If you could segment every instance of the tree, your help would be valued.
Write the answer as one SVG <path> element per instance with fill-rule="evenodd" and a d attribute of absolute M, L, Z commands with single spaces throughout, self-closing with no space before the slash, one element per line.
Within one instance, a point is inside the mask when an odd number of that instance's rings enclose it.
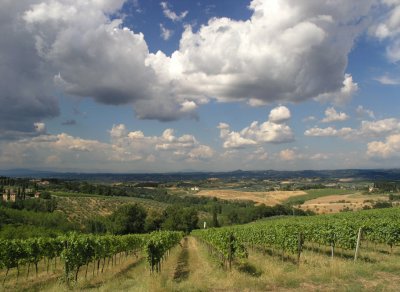
<path fill-rule="evenodd" d="M 230 223 L 231 224 L 235 224 L 239 223 L 239 216 L 236 210 L 230 210 L 228 214 L 227 215 L 228 219 Z"/>
<path fill-rule="evenodd" d="M 220 226 L 218 221 L 217 210 L 218 212 L 218 208 L 215 204 L 213 209 L 212 216 L 212 226 L 214 227 L 218 227 Z"/>
<path fill-rule="evenodd" d="M 146 232 L 152 232 L 150 231 L 160 230 L 164 221 L 165 221 L 165 218 L 163 214 L 159 212 L 152 211 L 146 218 L 145 223 L 145 228 Z"/>
<path fill-rule="evenodd" d="M 164 228 L 162 229 L 171 230 L 183 231 L 189 234 L 192 230 L 197 228 L 198 220 L 198 216 L 197 212 L 194 208 L 170 207 L 165 210 L 164 215 L 166 219 L 162 226 Z"/>
<path fill-rule="evenodd" d="M 141 206 L 137 204 L 132 205 L 125 205 L 119 208 L 110 216 L 109 220 L 109 230 L 114 234 L 118 234 L 141 233 L 145 232 L 145 221 L 147 214 L 145 209 Z"/>

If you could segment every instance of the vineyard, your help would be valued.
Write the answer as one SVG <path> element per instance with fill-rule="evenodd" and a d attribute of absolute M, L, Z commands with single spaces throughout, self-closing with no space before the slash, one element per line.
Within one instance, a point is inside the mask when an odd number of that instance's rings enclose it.
<path fill-rule="evenodd" d="M 26 278 L 28 278 L 30 273 L 30 267 L 34 266 L 36 275 L 38 274 L 38 263 L 42 261 L 47 263 L 46 268 L 48 273 L 52 263 L 56 269 L 57 259 L 63 265 L 65 282 L 69 284 L 71 280 L 77 281 L 79 272 L 84 267 L 86 267 L 85 276 L 87 278 L 89 265 L 91 262 L 93 267 L 92 274 L 98 273 L 103 273 L 106 262 L 108 264 L 115 265 L 122 260 L 130 255 L 143 251 L 145 252 L 151 273 L 155 271 L 159 272 L 161 268 L 161 262 L 172 247 L 179 243 L 183 236 L 182 232 L 163 231 L 148 234 L 116 236 L 111 235 L 103 236 L 71 234 L 71 235 L 54 238 L 34 238 L 26 240 L 0 240 L 0 264 L 6 271 L 3 281 L 3 287 L 10 269 L 17 269 L 17 282 L 20 275 L 20 270 L 22 266 L 27 266 L 27 271 Z"/>
<path fill-rule="evenodd" d="M 247 253 L 246 248 L 269 249 L 283 258 L 293 256 L 295 261 L 299 263 L 303 248 L 311 248 L 316 249 L 325 246 L 330 248 L 332 258 L 335 254 L 335 247 L 346 251 L 354 251 L 354 260 L 356 260 L 361 245 L 373 245 L 382 244 L 387 245 L 391 253 L 394 246 L 400 245 L 400 209 L 375 210 L 308 217 L 296 217 L 268 220 L 247 225 L 205 230 L 197 230 L 193 234 L 208 245 L 210 250 L 219 255 L 222 260 L 231 264 L 234 258 L 239 259 L 245 258 Z"/>
<path fill-rule="evenodd" d="M 280 290 L 324 291 L 328 290 L 359 291 L 396 291 L 400 273 L 400 208 L 387 209 L 304 217 L 291 216 L 264 220 L 244 225 L 196 230 L 186 237 L 181 232 L 161 231 L 145 234 L 95 236 L 74 233 L 56 238 L 34 238 L 26 240 L 0 240 L 0 257 L 2 288 L 6 290 L 25 291 L 38 290 L 49 291 L 70 289 L 89 290 L 95 286 L 97 291 L 207 291 L 211 290 L 232 291 L 249 289 L 253 291 Z M 28 280 L 32 283 L 41 278 L 51 280 L 50 284 L 42 283 L 39 289 L 25 284 Z"/>

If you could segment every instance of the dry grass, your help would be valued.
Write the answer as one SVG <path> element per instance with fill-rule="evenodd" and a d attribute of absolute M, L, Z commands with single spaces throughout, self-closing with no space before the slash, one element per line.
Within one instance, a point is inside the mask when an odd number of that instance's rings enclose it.
<path fill-rule="evenodd" d="M 304 204 L 300 205 L 300 208 L 304 210 L 310 210 L 320 214 L 325 213 L 336 213 L 342 210 L 347 208 L 351 210 L 361 210 L 365 206 L 372 206 L 371 202 L 382 201 L 387 201 L 389 197 L 380 195 L 364 195 L 361 193 L 353 193 L 355 194 L 340 195 L 336 195 L 326 196 L 306 201 Z"/>
<path fill-rule="evenodd" d="M 271 206 L 281 203 L 292 197 L 299 196 L 307 194 L 302 191 L 283 191 L 261 192 L 247 192 L 232 190 L 202 190 L 195 195 L 209 197 L 214 197 L 225 200 L 242 200 L 253 201 L 258 204 L 263 204 Z"/>

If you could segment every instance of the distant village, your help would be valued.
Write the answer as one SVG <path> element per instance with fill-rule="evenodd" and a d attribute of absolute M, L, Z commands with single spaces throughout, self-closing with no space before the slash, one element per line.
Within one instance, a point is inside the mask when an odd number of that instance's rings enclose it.
<path fill-rule="evenodd" d="M 42 197 L 42 193 L 33 189 L 34 188 L 14 187 L 7 187 L 9 188 L 4 188 L 2 192 L 2 201 L 5 202 L 15 202 L 24 200 L 29 199 L 38 199 Z M 49 186 L 49 181 L 32 180 L 31 181 L 31 182 L 41 186 Z"/>
<path fill-rule="evenodd" d="M 2 197 L 2 201 L 5 202 L 14 202 L 22 200 L 29 199 L 33 198 L 38 199 L 42 196 L 40 192 L 35 192 L 31 189 L 25 189 L 21 190 L 20 188 L 16 190 L 14 189 L 8 189 L 3 191 Z"/>

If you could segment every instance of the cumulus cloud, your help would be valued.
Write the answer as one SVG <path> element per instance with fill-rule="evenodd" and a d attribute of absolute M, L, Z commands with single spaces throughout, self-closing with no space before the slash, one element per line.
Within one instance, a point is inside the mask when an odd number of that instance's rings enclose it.
<path fill-rule="evenodd" d="M 258 121 L 253 121 L 250 126 L 246 127 L 239 132 L 231 131 L 229 125 L 225 123 L 220 123 L 218 127 L 220 130 L 220 138 L 224 141 L 223 146 L 225 148 L 243 148 L 246 146 L 255 145 L 265 143 L 286 143 L 294 141 L 294 135 L 290 127 L 285 123 L 291 116 L 289 109 L 285 107 L 279 106 L 279 107 L 272 109 L 269 115 L 269 120 L 260 124 Z"/>
<path fill-rule="evenodd" d="M 168 41 L 173 34 L 173 31 L 169 29 L 168 29 L 162 24 L 160 24 L 161 36 L 164 40 Z"/>
<path fill-rule="evenodd" d="M 32 43 L 40 60 L 53 69 L 47 72 L 49 81 L 68 94 L 83 97 L 91 97 L 97 102 L 110 105 L 132 104 L 138 117 L 144 119 L 156 119 L 167 121 L 194 115 L 186 109 L 181 112 L 181 104 L 188 98 L 177 96 L 171 84 L 172 80 L 164 80 L 159 78 L 155 71 L 164 69 L 159 67 L 159 63 L 153 61 L 154 69 L 148 62 L 150 55 L 148 47 L 143 35 L 123 26 L 123 20 L 117 18 L 109 19 L 111 14 L 118 12 L 124 2 L 123 0 L 101 1 L 91 1 L 57 0 L 43 2 L 26 6 L 21 21 L 34 39 Z"/>
<path fill-rule="evenodd" d="M 304 2 L 287 0 L 273 1 L 263 1 L 255 0 L 249 5 L 253 13 L 249 21 L 237 21 L 226 18 L 213 18 L 197 32 L 193 32 L 191 27 L 187 25 L 180 42 L 180 48 L 169 57 L 159 52 L 152 60 L 161 60 L 168 69 L 169 78 L 177 81 L 177 93 L 184 94 L 212 96 L 221 101 L 248 100 L 250 105 L 261 105 L 267 102 L 282 101 L 300 101 L 324 95 L 325 99 L 348 99 L 357 88 L 350 75 L 345 75 L 347 56 L 351 49 L 355 38 L 363 26 L 363 22 L 358 21 L 361 15 L 368 14 L 372 1 L 357 2 L 356 7 L 343 0 L 338 3 L 315 1 Z"/>
<path fill-rule="evenodd" d="M 164 157 L 164 158 L 168 156 L 172 153 L 172 155 L 182 159 L 195 160 L 204 160 L 210 158 L 214 155 L 214 150 L 209 146 L 200 144 L 193 135 L 186 134 L 179 137 L 175 136 L 175 131 L 172 129 L 166 129 L 161 136 L 145 136 L 142 131 L 127 131 L 126 126 L 122 124 L 118 125 L 114 125 L 110 131 L 112 142 L 114 149 L 117 149 L 119 159 L 123 160 L 125 155 L 131 156 L 132 155 L 138 159 L 146 158 L 153 154 L 153 161 L 157 157 L 156 153 Z M 165 156 L 163 156 L 162 152 L 165 152 Z"/>
<path fill-rule="evenodd" d="M 269 154 L 268 153 L 263 147 L 259 147 L 248 155 L 247 158 L 248 161 L 264 161 L 268 159 L 269 158 Z"/>
<path fill-rule="evenodd" d="M 189 159 L 192 160 L 196 161 L 197 160 L 208 159 L 214 156 L 215 151 L 210 147 L 206 145 L 200 145 L 194 148 L 187 154 Z"/>
<path fill-rule="evenodd" d="M 72 3 L 66 3 L 59 1 L 43 2 L 32 6 L 24 13 L 23 18 L 27 25 L 35 35 L 38 54 L 55 67 L 58 73 L 55 77 L 55 82 L 69 94 L 80 96 L 89 96 L 102 103 L 115 105 L 128 103 L 152 94 L 149 90 L 151 80 L 155 78 L 153 71 L 145 66 L 144 60 L 148 54 L 147 45 L 142 34 L 137 34 L 126 28 L 121 27 L 122 20 L 116 19 L 111 22 L 105 14 L 119 8 L 124 1 L 72 1 Z"/>
<path fill-rule="evenodd" d="M 310 159 L 313 160 L 319 161 L 321 160 L 325 160 L 329 159 L 329 155 L 327 154 L 321 153 L 317 153 L 315 154 L 310 156 Z"/>
<path fill-rule="evenodd" d="M 314 116 L 310 116 L 303 118 L 302 121 L 305 122 L 311 122 L 316 120 L 316 117 Z"/>
<path fill-rule="evenodd" d="M 240 136 L 242 135 L 238 132 L 230 131 L 230 127 L 228 124 L 224 123 L 220 123 L 218 127 L 216 128 L 220 129 L 220 138 L 224 140 L 223 147 L 226 148 L 242 148 L 246 146 L 253 145 L 257 144 L 257 142 L 251 139 Z"/>
<path fill-rule="evenodd" d="M 368 143 L 367 155 L 370 157 L 377 158 L 382 158 L 386 159 L 391 158 L 399 158 L 400 156 L 400 134 L 394 134 L 396 135 L 392 135 L 388 136 L 384 142 L 380 141 L 375 141 Z"/>
<path fill-rule="evenodd" d="M 306 130 L 304 134 L 305 136 L 322 137 L 329 137 L 333 136 L 342 137 L 348 137 L 355 131 L 351 128 L 346 127 L 338 130 L 333 127 L 321 128 L 317 127 L 313 127 L 313 128 Z"/>
<path fill-rule="evenodd" d="M 353 1 L 321 1 L 317 0 L 303 1 L 284 0 L 270 1 L 254 0 L 250 2 L 251 16 L 248 20 L 234 20 L 222 17 L 211 19 L 197 31 L 186 25 L 178 49 L 169 56 L 162 52 L 150 53 L 143 34 L 126 27 L 118 16 L 124 0 L 97 1 L 57 0 L 21 0 L 1 2 L 0 32 L 5 41 L 0 44 L 0 51 L 7 65 L 0 68 L 2 75 L 0 101 L 10 106 L 0 108 L 0 131 L 35 133 L 34 123 L 59 114 L 57 99 L 52 96 L 55 84 L 67 94 L 82 97 L 90 97 L 100 103 L 114 105 L 132 104 L 138 118 L 168 121 L 185 117 L 194 117 L 195 107 L 211 99 L 222 101 L 246 101 L 252 105 L 263 105 L 268 103 L 289 101 L 300 102 L 312 98 L 340 103 L 350 99 L 358 87 L 350 75 L 346 74 L 348 56 L 356 39 L 369 25 L 371 9 L 377 5 L 377 0 Z M 397 12 L 392 13 L 389 22 L 383 21 L 390 33 L 375 34 L 384 38 L 392 38 L 395 45 Z M 186 10 L 179 15 L 172 10 L 166 1 L 160 3 L 166 17 L 174 21 L 181 21 L 187 14 Z M 386 6 L 395 12 L 397 5 L 385 1 Z M 390 50 L 392 56 L 396 56 L 394 44 Z"/>
<path fill-rule="evenodd" d="M 46 127 L 45 123 L 39 122 L 35 123 L 34 124 L 35 130 L 38 134 L 42 134 L 46 133 Z"/>
<path fill-rule="evenodd" d="M 129 131 L 123 123 L 112 127 L 109 131 L 110 139 L 108 143 L 77 137 L 64 133 L 54 135 L 43 133 L 44 125 L 38 127 L 40 134 L 35 137 L 21 139 L 14 141 L 1 143 L 0 162 L 7 162 L 7 165 L 20 166 L 28 165 L 38 167 L 42 167 L 47 165 L 58 166 L 62 163 L 64 167 L 70 167 L 86 169 L 98 165 L 104 170 L 111 165 L 119 165 L 129 163 L 140 163 L 145 164 L 158 162 L 170 165 L 175 163 L 209 161 L 216 153 L 210 146 L 199 143 L 193 135 L 186 134 L 181 136 L 176 136 L 173 129 L 167 129 L 159 136 L 146 136 L 141 130 Z"/>
<path fill-rule="evenodd" d="M 378 82 L 384 85 L 399 85 L 400 83 L 400 79 L 391 77 L 387 75 L 383 75 L 374 79 L 378 81 Z"/>
<path fill-rule="evenodd" d="M 288 108 L 284 106 L 280 106 L 278 107 L 277 107 L 272 110 L 271 111 L 269 115 L 269 120 L 270 122 L 279 124 L 287 121 L 291 118 L 291 114 Z"/>
<path fill-rule="evenodd" d="M 381 120 L 373 121 L 363 121 L 361 122 L 361 126 L 359 131 L 359 135 L 361 135 L 369 137 L 378 137 L 384 135 L 396 133 L 400 132 L 400 120 L 395 118 L 390 118 Z"/>
<path fill-rule="evenodd" d="M 187 16 L 188 12 L 189 11 L 184 11 L 179 14 L 179 15 L 172 10 L 170 8 L 168 3 L 166 2 L 161 2 L 160 4 L 162 8 L 164 16 L 171 20 L 175 22 L 180 21 L 181 21 Z"/>
<path fill-rule="evenodd" d="M 398 62 L 400 59 L 400 2 L 396 0 L 382 0 L 382 2 L 385 7 L 385 13 L 384 17 L 370 29 L 370 32 L 376 37 L 381 40 L 388 40 L 389 43 L 386 49 L 386 54 L 388 59 L 393 62 Z"/>
<path fill-rule="evenodd" d="M 295 151 L 291 149 L 284 149 L 279 152 L 279 157 L 281 160 L 288 161 L 292 161 L 296 159 L 297 157 L 297 155 Z"/>
<path fill-rule="evenodd" d="M 315 99 L 322 102 L 326 102 L 330 101 L 335 104 L 338 105 L 344 105 L 350 101 L 353 96 L 358 90 L 358 84 L 353 82 L 353 77 L 349 74 L 345 74 L 343 84 L 341 88 L 335 91 L 326 93 L 323 93 L 317 96 Z"/>
<path fill-rule="evenodd" d="M 349 119 L 349 117 L 346 113 L 342 112 L 338 112 L 332 107 L 325 109 L 325 118 L 323 118 L 321 122 L 326 123 L 341 121 L 344 121 Z"/>
<path fill-rule="evenodd" d="M 107 144 L 94 140 L 83 139 L 69 135 L 65 133 L 55 135 L 49 135 L 43 134 L 39 136 L 31 138 L 27 138 L 3 144 L 2 147 L 3 150 L 0 157 L 0 161 L 7 162 L 12 166 L 27 165 L 38 167 L 46 166 L 42 163 L 50 164 L 64 162 L 71 164 L 75 164 L 82 166 L 83 163 L 87 163 L 95 161 L 105 161 L 105 153 L 109 154 L 111 150 L 111 146 Z"/>
<path fill-rule="evenodd" d="M 21 14 L 28 5 L 34 1 L 20 0 L 22 1 L 2 1 L 0 5 L 0 33 L 2 37 L 0 44 L 0 54 L 1 58 L 0 75 L 0 102 L 2 106 L 0 108 L 0 138 L 15 138 L 36 133 L 35 124 L 45 118 L 53 117 L 59 114 L 58 103 L 51 90 L 51 79 L 48 78 L 47 72 L 48 68 L 36 51 L 34 36 L 29 32 L 19 20 L 17 15 Z"/>
<path fill-rule="evenodd" d="M 400 120 L 393 118 L 389 118 L 381 120 L 373 121 L 361 121 L 360 127 L 357 129 L 346 127 L 339 129 L 332 127 L 322 128 L 318 127 L 314 127 L 307 130 L 304 133 L 305 136 L 323 137 L 339 137 L 351 139 L 358 138 L 367 138 L 380 137 L 393 134 L 400 133 Z"/>
<path fill-rule="evenodd" d="M 375 119 L 375 115 L 373 111 L 368 109 L 366 109 L 361 105 L 359 105 L 356 109 L 356 113 L 359 118 L 370 117 L 368 118 Z"/>

